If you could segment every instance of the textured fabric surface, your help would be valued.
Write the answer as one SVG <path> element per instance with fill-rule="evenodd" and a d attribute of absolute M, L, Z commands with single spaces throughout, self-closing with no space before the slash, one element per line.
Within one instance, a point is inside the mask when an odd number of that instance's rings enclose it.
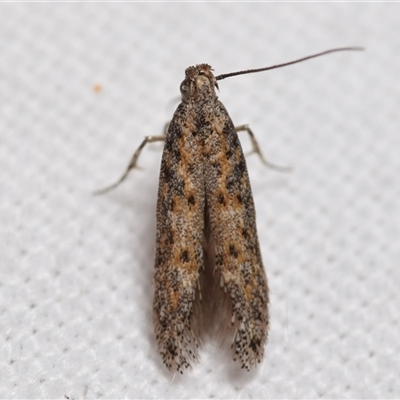
<path fill-rule="evenodd" d="M 400 396 L 400 267 L 400 160 L 399 153 L 400 55 L 399 4 L 267 3 L 148 3 L 1 3 L 0 8 L 1 70 L 0 167 L 0 398 L 76 398 L 395 398 Z M 231 362 L 212 341 L 204 343 L 201 362 L 183 377 L 172 378 L 164 369 L 155 345 L 151 314 L 156 195 L 162 144 L 152 144 L 144 149 L 140 161 L 141 170 L 134 171 L 123 185 L 105 196 L 93 197 L 91 192 L 118 179 L 145 135 L 160 134 L 179 100 L 179 88 L 186 66 L 208 62 L 218 74 L 284 62 L 331 48 L 352 45 L 366 46 L 366 52 L 340 53 L 270 72 L 232 78 L 220 83 L 220 97 L 237 125 L 249 122 L 268 161 L 295 167 L 290 174 L 266 169 L 254 155 L 247 158 L 256 207 L 260 243 L 271 292 L 271 330 L 264 360 L 255 373 L 236 373 Z M 248 138 L 242 134 L 243 147 L 250 150 Z"/>

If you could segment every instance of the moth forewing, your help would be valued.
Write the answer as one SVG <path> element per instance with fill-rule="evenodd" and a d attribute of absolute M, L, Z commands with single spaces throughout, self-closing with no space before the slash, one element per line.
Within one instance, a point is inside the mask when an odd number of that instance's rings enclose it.
<path fill-rule="evenodd" d="M 263 267 L 257 234 L 254 204 L 244 155 L 234 125 L 225 108 L 220 101 L 215 101 L 214 128 L 205 147 L 205 152 L 208 156 L 208 162 L 205 162 L 205 192 L 210 218 L 211 231 L 215 242 L 215 269 L 221 277 L 221 293 L 227 292 L 231 305 L 230 320 L 234 327 L 232 343 L 236 358 L 240 360 L 242 368 L 249 369 L 262 359 L 265 343 L 267 339 L 269 320 L 268 315 L 268 291 L 266 275 Z"/>
<path fill-rule="evenodd" d="M 205 200 L 201 169 L 196 167 L 201 161 L 201 148 L 184 123 L 189 117 L 187 108 L 182 102 L 174 115 L 167 132 L 161 165 L 156 217 L 157 223 L 155 269 L 155 285 L 153 310 L 156 338 L 163 361 L 168 369 L 181 372 L 198 358 L 199 334 L 193 317 L 198 287 L 199 273 L 203 266 L 203 250 L 204 206 Z"/>

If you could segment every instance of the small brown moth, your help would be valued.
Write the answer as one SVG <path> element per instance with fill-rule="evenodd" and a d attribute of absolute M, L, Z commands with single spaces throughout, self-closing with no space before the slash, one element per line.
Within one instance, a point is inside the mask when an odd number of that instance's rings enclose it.
<path fill-rule="evenodd" d="M 198 352 L 203 329 L 211 317 L 214 325 L 230 338 L 235 360 L 239 359 L 241 367 L 248 370 L 262 360 L 269 327 L 269 301 L 267 279 L 263 264 L 257 235 L 255 209 L 244 155 L 237 135 L 237 131 L 248 131 L 254 150 L 267 165 L 275 167 L 264 160 L 252 131 L 246 126 L 235 127 L 227 111 L 216 95 L 217 81 L 232 76 L 269 70 L 293 64 L 333 52 L 362 49 L 357 46 L 330 50 L 286 63 L 264 68 L 249 70 L 214 76 L 211 66 L 203 64 L 186 68 L 184 79 L 180 86 L 182 101 L 177 108 L 164 136 L 147 136 L 134 154 L 125 174 L 113 185 L 96 193 L 102 193 L 115 187 L 126 178 L 130 170 L 136 167 L 140 152 L 148 142 L 165 141 L 161 164 L 156 217 L 157 225 L 155 263 L 153 317 L 157 343 L 165 366 L 170 370 L 182 372 L 198 359 Z"/>

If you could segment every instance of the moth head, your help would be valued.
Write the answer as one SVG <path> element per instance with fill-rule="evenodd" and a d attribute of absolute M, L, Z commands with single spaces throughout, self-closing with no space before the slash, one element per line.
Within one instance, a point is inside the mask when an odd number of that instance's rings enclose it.
<path fill-rule="evenodd" d="M 180 84 L 180 89 L 182 96 L 182 101 L 186 103 L 192 100 L 197 101 L 204 99 L 216 98 L 215 88 L 218 89 L 218 85 L 212 69 L 208 64 L 201 64 L 194 66 L 188 67 L 185 71 L 185 77 L 184 81 Z"/>

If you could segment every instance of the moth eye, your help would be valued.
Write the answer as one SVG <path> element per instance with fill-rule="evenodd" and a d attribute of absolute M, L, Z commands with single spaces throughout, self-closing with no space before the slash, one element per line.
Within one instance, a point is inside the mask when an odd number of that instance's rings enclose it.
<path fill-rule="evenodd" d="M 180 92 L 183 94 L 187 94 L 189 90 L 189 88 L 186 82 L 187 81 L 183 81 L 180 86 Z"/>

